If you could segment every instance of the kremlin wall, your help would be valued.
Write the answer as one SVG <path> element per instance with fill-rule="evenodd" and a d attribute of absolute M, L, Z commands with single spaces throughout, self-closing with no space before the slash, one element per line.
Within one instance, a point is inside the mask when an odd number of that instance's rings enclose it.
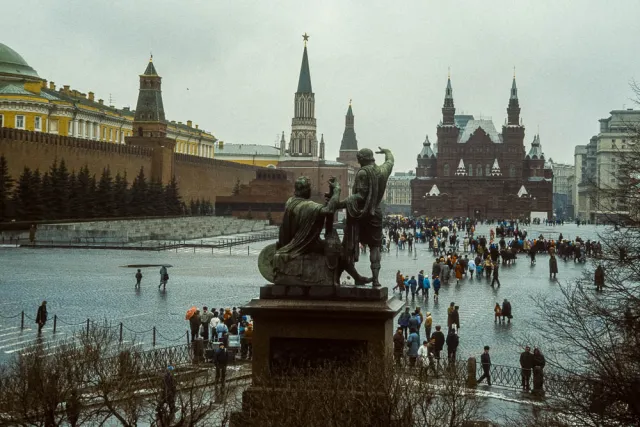
<path fill-rule="evenodd" d="M 54 159 L 64 160 L 70 172 L 87 166 L 91 172 L 99 175 L 104 168 L 109 168 L 112 174 L 127 174 L 132 180 L 143 167 L 147 175 L 166 184 L 174 175 L 177 179 L 180 196 L 184 202 L 199 199 L 215 202 L 220 197 L 226 196 L 225 210 L 217 210 L 222 214 L 244 216 L 249 210 L 254 219 L 271 217 L 276 221 L 292 191 L 292 174 L 284 171 L 214 159 L 215 137 L 191 124 L 184 125 L 165 120 L 160 87 L 161 81 L 151 60 L 140 78 L 140 92 L 136 111 L 105 106 L 102 100 L 95 101 L 93 93 L 88 96 L 65 87 L 56 92 L 53 82 L 49 85 L 13 50 L 0 43 L 0 155 L 6 157 L 10 175 L 16 181 L 25 168 L 47 170 Z M 232 194 L 238 185 L 244 194 L 252 187 L 261 190 L 237 205 Z M 157 100 L 149 110 L 149 96 Z"/>

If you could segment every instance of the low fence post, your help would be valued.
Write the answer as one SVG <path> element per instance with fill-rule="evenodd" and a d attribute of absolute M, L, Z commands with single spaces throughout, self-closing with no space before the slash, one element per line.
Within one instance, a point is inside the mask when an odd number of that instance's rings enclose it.
<path fill-rule="evenodd" d="M 190 341 L 189 334 L 189 330 L 187 328 L 186 332 L 187 344 L 189 347 Z"/>
<path fill-rule="evenodd" d="M 474 357 L 470 357 L 467 361 L 467 379 L 466 384 L 468 388 L 475 388 L 477 385 L 476 373 L 477 371 L 476 358 Z"/>
<path fill-rule="evenodd" d="M 21 330 L 25 329 L 24 328 L 24 320 L 25 316 L 24 311 L 22 311 L 21 316 Z"/>
<path fill-rule="evenodd" d="M 153 342 L 152 344 L 154 348 L 156 345 L 156 328 L 157 327 L 153 326 Z"/>
<path fill-rule="evenodd" d="M 90 319 L 88 317 L 86 324 L 87 322 L 86 327 L 86 334 L 88 338 L 89 335 L 90 323 Z"/>
<path fill-rule="evenodd" d="M 119 327 L 119 342 L 122 343 L 123 341 L 123 324 L 124 323 L 120 322 Z"/>
<path fill-rule="evenodd" d="M 229 255 L 231 255 L 231 245 L 229 245 Z"/>
<path fill-rule="evenodd" d="M 247 255 L 250 255 L 250 248 L 251 247 L 247 246 Z"/>
<path fill-rule="evenodd" d="M 53 333 L 55 334 L 57 329 L 57 315 L 54 315 L 53 329 Z"/>

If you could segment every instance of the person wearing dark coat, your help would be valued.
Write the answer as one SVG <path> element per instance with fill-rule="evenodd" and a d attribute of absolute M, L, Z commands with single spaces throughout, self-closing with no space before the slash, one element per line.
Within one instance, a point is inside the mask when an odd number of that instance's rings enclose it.
<path fill-rule="evenodd" d="M 39 307 L 37 311 L 35 322 L 36 323 L 38 324 L 38 334 L 41 334 L 41 332 L 45 324 L 46 324 L 48 315 L 46 306 L 47 302 L 43 301 L 41 305 Z"/>
<path fill-rule="evenodd" d="M 453 325 L 455 325 L 455 329 L 457 332 L 460 328 L 460 319 L 459 306 L 455 306 L 453 311 L 451 314 L 451 324 L 450 329 L 453 330 Z"/>
<path fill-rule="evenodd" d="M 599 264 L 595 271 L 594 276 L 594 280 L 597 292 L 598 291 L 602 291 L 604 286 L 604 270 L 602 266 L 600 265 Z"/>
<path fill-rule="evenodd" d="M 503 300 L 502 311 L 502 315 L 503 321 L 506 317 L 508 320 L 509 324 L 512 317 L 512 308 L 510 303 L 506 298 Z"/>
<path fill-rule="evenodd" d="M 432 334 L 431 339 L 435 339 L 435 343 L 434 354 L 436 359 L 439 360 L 440 358 L 440 353 L 442 350 L 444 346 L 445 342 L 445 337 L 442 331 L 441 332 L 441 327 L 440 325 L 436 325 L 435 329 L 437 330 Z"/>
<path fill-rule="evenodd" d="M 456 354 L 459 343 L 459 337 L 452 328 L 447 336 L 446 341 L 449 362 L 455 362 L 456 358 Z"/>
<path fill-rule="evenodd" d="M 525 346 L 525 351 L 521 353 L 520 358 L 521 371 L 522 381 L 522 385 L 523 391 L 530 391 L 530 381 L 534 364 L 534 356 L 531 352 L 529 346 Z"/>
<path fill-rule="evenodd" d="M 224 344 L 220 342 L 219 347 L 214 356 L 214 361 L 216 373 L 215 381 L 216 385 L 220 379 L 222 387 L 225 385 L 227 364 L 229 360 L 229 354 Z"/>
<path fill-rule="evenodd" d="M 558 272 L 558 267 L 557 260 L 555 254 L 551 254 L 549 261 L 550 280 L 551 279 L 556 279 L 556 275 Z"/>
<path fill-rule="evenodd" d="M 497 282 L 498 287 L 500 287 L 499 274 L 499 264 L 497 263 L 495 263 L 493 270 L 492 280 L 491 285 L 492 287 Z"/>
<path fill-rule="evenodd" d="M 484 351 L 481 356 L 481 363 L 483 371 L 483 375 L 479 378 L 477 382 L 480 383 L 484 379 L 486 379 L 489 386 L 491 386 L 491 377 L 490 375 L 491 361 L 489 353 L 490 347 L 488 346 L 484 346 Z"/>
<path fill-rule="evenodd" d="M 533 359 L 533 367 L 538 367 L 544 368 L 546 361 L 544 356 L 538 348 L 534 348 Z"/>
<path fill-rule="evenodd" d="M 169 407 L 169 419 L 172 419 L 176 411 L 175 403 L 177 390 L 176 381 L 173 375 L 174 366 L 170 363 L 163 378 L 163 387 L 159 404 L 157 408 L 158 412 L 162 411 L 165 404 Z"/>
<path fill-rule="evenodd" d="M 405 341 L 403 334 L 403 331 L 401 327 L 399 327 L 393 337 L 394 358 L 396 365 L 400 365 L 402 359 Z"/>
<path fill-rule="evenodd" d="M 195 341 L 198 337 L 198 334 L 201 324 L 200 310 L 196 310 L 189 320 L 191 335 L 191 341 Z"/>

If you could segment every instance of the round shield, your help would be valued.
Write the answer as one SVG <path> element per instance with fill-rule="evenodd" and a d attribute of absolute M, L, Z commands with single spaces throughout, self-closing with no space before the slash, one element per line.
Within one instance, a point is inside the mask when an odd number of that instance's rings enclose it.
<path fill-rule="evenodd" d="M 274 267 L 273 262 L 276 249 L 276 244 L 274 243 L 263 248 L 259 255 L 258 262 L 259 271 L 262 275 L 268 282 L 273 283 L 274 281 Z"/>

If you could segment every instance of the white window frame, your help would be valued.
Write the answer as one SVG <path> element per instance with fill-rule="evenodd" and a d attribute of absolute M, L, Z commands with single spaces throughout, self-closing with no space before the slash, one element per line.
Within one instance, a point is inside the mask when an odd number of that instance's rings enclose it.
<path fill-rule="evenodd" d="M 56 134 L 60 133 L 59 132 L 59 120 L 57 119 L 50 119 L 48 123 L 49 127 L 49 133 Z M 55 130 L 52 129 L 52 125 L 55 124 Z"/>
<path fill-rule="evenodd" d="M 67 130 L 68 136 L 73 136 L 73 122 L 71 119 L 68 123 L 68 128 Z"/>
<path fill-rule="evenodd" d="M 37 133 L 38 132 L 42 131 L 42 118 L 39 116 L 34 116 L 34 129 Z"/>
<path fill-rule="evenodd" d="M 18 129 L 25 129 L 25 116 L 23 115 L 16 115 L 15 118 L 15 128 Z M 21 119 L 22 125 L 19 125 L 19 119 Z"/>

